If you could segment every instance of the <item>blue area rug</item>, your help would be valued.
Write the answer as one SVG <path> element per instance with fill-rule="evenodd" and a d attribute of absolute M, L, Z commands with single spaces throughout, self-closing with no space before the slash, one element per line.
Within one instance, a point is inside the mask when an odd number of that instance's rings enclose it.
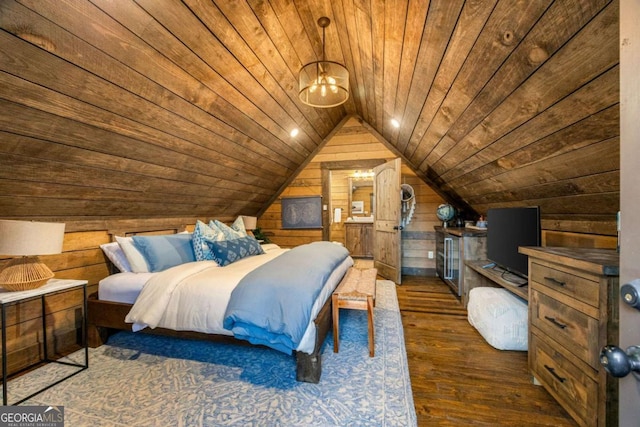
<path fill-rule="evenodd" d="M 122 332 L 113 336 L 106 345 L 90 350 L 90 368 L 36 396 L 23 405 L 64 405 L 66 426 L 404 426 L 416 426 L 416 419 L 407 364 L 402 326 L 394 283 L 387 281 L 378 281 L 375 314 L 376 346 L 374 359 L 368 356 L 366 311 L 341 310 L 341 344 L 339 353 L 334 353 L 331 333 L 325 344 L 322 355 L 323 373 L 319 384 L 300 383 L 295 380 L 296 363 L 294 357 L 266 348 L 213 343 Z M 63 365 L 52 364 L 10 382 L 10 400 L 16 400 L 42 381 L 49 381 L 66 369 Z M 83 353 L 70 356 L 80 361 Z"/>

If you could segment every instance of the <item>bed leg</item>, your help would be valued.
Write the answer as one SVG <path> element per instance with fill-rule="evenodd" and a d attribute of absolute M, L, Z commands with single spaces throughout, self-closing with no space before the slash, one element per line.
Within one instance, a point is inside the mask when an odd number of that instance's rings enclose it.
<path fill-rule="evenodd" d="M 108 328 L 100 327 L 90 324 L 89 323 L 87 331 L 88 346 L 92 348 L 98 347 L 106 343 L 109 336 L 109 332 Z"/>
<path fill-rule="evenodd" d="M 314 383 L 315 384 L 319 383 L 321 374 L 321 356 L 319 353 L 309 354 L 298 352 L 296 353 L 297 365 L 297 371 L 296 380 L 302 382 Z"/>

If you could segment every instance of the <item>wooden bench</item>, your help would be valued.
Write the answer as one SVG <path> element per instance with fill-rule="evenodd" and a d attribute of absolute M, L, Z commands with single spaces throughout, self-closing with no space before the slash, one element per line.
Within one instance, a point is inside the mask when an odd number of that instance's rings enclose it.
<path fill-rule="evenodd" d="M 334 352 L 339 352 L 339 309 L 342 308 L 362 310 L 367 310 L 368 314 L 368 333 L 369 353 L 370 357 L 374 357 L 374 314 L 373 310 L 375 301 L 377 268 L 363 269 L 359 269 L 351 267 L 334 292 L 332 297 Z"/>

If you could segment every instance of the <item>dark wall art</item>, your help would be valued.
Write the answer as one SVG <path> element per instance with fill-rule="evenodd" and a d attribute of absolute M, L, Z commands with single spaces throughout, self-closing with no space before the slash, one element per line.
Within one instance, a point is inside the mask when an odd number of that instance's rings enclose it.
<path fill-rule="evenodd" d="M 303 197 L 289 197 L 281 199 L 282 209 L 282 229 L 297 229 L 312 228 L 310 229 L 322 228 L 322 201 L 321 196 L 307 196 Z"/>

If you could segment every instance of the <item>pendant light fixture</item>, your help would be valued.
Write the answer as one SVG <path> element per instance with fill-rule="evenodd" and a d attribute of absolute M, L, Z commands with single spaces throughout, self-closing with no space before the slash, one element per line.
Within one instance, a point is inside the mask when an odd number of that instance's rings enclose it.
<path fill-rule="evenodd" d="M 317 22 L 322 29 L 322 60 L 310 63 L 303 66 L 299 74 L 299 96 L 301 101 L 306 104 L 313 107 L 324 108 L 334 107 L 342 104 L 347 101 L 349 94 L 349 74 L 347 69 L 342 65 L 338 63 L 326 60 L 325 55 L 325 29 L 331 22 L 328 17 L 320 17 Z"/>

